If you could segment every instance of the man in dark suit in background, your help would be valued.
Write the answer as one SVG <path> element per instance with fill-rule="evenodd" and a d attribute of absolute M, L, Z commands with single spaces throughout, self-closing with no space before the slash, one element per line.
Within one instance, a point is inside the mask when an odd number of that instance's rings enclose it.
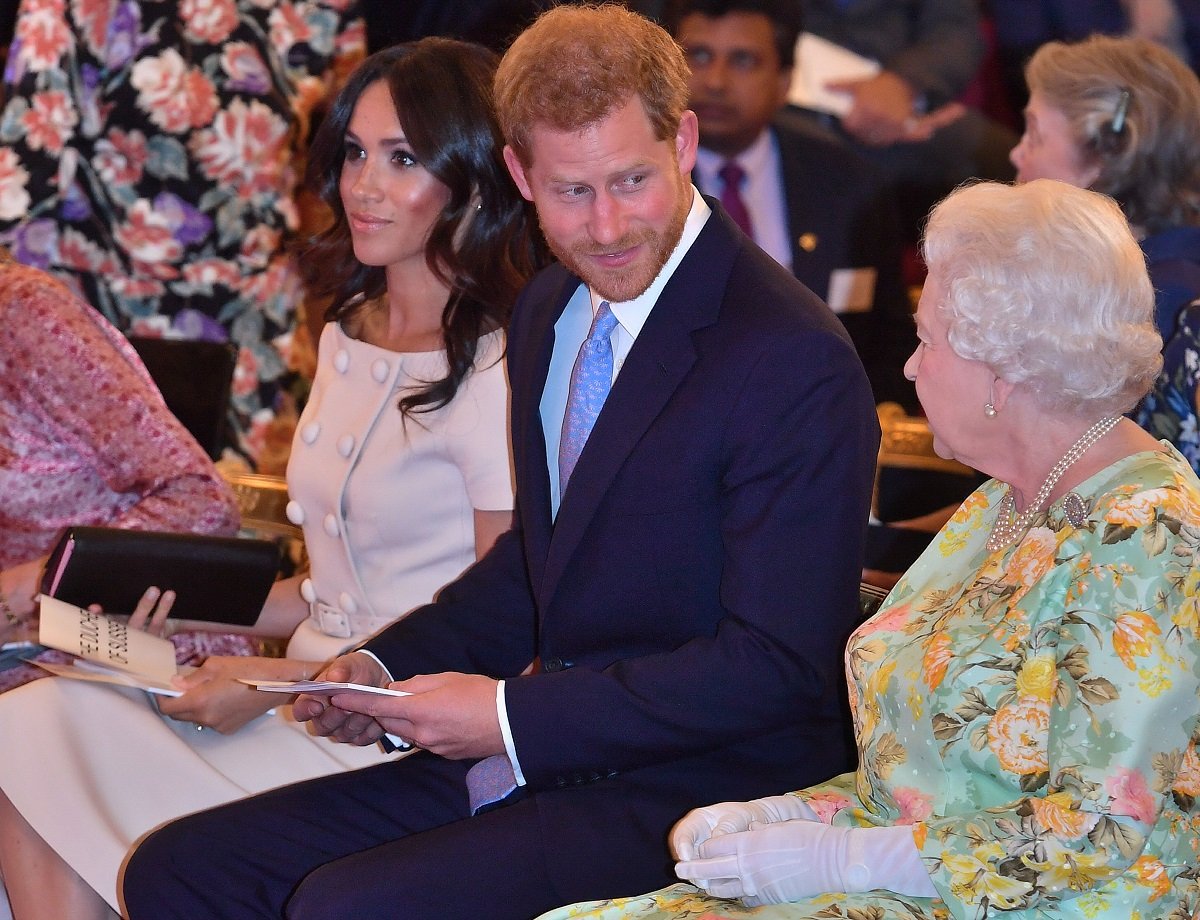
<path fill-rule="evenodd" d="M 689 104 L 699 117 L 700 147 L 693 179 L 701 190 L 717 197 L 760 246 L 827 302 L 848 329 L 870 377 L 876 401 L 895 400 L 916 411 L 915 393 L 902 368 L 916 344 L 911 311 L 901 272 L 902 240 L 897 216 L 876 171 L 838 138 L 811 125 L 785 108 L 801 21 L 799 4 L 792 0 L 684 0 L 674 33 L 686 53 L 690 69 Z"/>
<path fill-rule="evenodd" d="M 627 10 L 562 6 L 547 13 L 514 43 L 497 74 L 497 100 L 510 170 L 562 262 L 535 277 L 516 305 L 508 347 L 518 524 L 442 595 L 326 669 L 325 677 L 412 691 L 406 698 L 353 693 L 298 698 L 296 713 L 340 740 L 369 744 L 387 730 L 424 748 L 408 758 L 283 789 L 181 820 L 151 835 L 132 856 L 124 879 L 131 918 L 257 917 L 524 918 L 569 901 L 633 893 L 673 881 L 666 832 L 691 806 L 780 792 L 836 773 L 853 763 L 842 703 L 842 646 L 855 621 L 863 539 L 878 433 L 867 380 L 845 332 L 821 302 L 738 231 L 717 204 L 695 195 L 689 180 L 697 143 L 696 117 L 686 110 L 686 63 L 665 31 Z"/>

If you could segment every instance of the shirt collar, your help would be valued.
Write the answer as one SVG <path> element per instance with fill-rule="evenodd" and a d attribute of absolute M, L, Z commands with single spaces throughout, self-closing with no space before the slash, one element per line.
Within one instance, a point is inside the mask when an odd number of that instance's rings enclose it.
<path fill-rule="evenodd" d="M 706 189 L 715 190 L 713 194 L 719 194 L 721 187 L 718 173 L 724 164 L 731 159 L 741 166 L 747 177 L 747 182 L 754 182 L 754 177 L 764 175 L 769 168 L 772 151 L 772 136 L 769 128 L 764 128 L 751 144 L 733 157 L 722 155 L 701 146 L 697 151 L 697 162 L 696 167 L 703 185 Z"/>
<path fill-rule="evenodd" d="M 631 337 L 636 338 L 665 287 L 703 228 L 712 211 L 693 184 L 691 188 L 692 203 L 679 240 L 658 275 L 644 293 L 629 301 L 618 303 L 609 301 L 610 308 L 620 325 Z M 589 288 L 592 311 L 594 316 L 604 298 Z"/>

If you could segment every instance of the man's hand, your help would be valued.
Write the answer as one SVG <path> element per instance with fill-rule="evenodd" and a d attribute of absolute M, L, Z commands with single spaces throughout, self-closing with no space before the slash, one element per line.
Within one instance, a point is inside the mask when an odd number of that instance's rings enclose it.
<path fill-rule="evenodd" d="M 431 675 L 422 675 L 389 684 L 390 689 L 406 691 L 414 695 L 406 697 L 390 697 L 361 693 L 334 693 L 331 702 L 339 709 L 369 717 L 389 733 L 411 741 L 417 746 L 451 759 L 480 758 L 505 751 L 496 709 L 496 680 L 484 676 L 449 672 Z"/>
<path fill-rule="evenodd" d="M 875 76 L 862 79 L 829 82 L 826 87 L 831 91 L 848 93 L 853 99 L 852 109 L 841 119 L 845 130 L 863 143 L 872 146 L 887 146 L 906 139 L 907 128 L 915 117 L 914 109 L 916 94 L 904 79 L 888 71 L 882 71 Z"/>
<path fill-rule="evenodd" d="M 368 695 L 344 693 L 331 697 L 320 695 L 300 694 L 293 703 L 293 715 L 299 722 L 309 721 L 314 734 L 331 737 L 336 740 L 361 746 L 372 744 L 384 735 L 384 730 L 375 719 L 356 710 L 344 709 L 335 704 L 339 696 L 344 700 Z M 353 652 L 339 657 L 317 675 L 315 679 L 359 684 L 380 687 L 387 686 L 388 676 L 381 664 L 368 654 Z"/>

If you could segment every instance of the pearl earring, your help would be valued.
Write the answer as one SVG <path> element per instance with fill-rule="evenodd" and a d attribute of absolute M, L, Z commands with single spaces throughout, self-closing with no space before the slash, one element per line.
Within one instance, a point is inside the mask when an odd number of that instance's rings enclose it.
<path fill-rule="evenodd" d="M 997 415 L 997 411 L 993 404 L 989 402 L 990 403 L 985 404 L 983 411 L 984 415 L 988 418 L 993 418 Z"/>
<path fill-rule="evenodd" d="M 995 399 L 994 394 L 994 379 L 993 382 L 989 384 L 989 398 L 984 407 L 983 412 L 988 419 L 996 417 L 997 413 L 994 403 Z"/>

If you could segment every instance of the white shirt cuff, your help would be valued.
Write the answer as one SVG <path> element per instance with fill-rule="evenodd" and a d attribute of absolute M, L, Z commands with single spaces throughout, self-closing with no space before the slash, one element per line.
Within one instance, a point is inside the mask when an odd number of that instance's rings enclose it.
<path fill-rule="evenodd" d="M 378 663 L 383 670 L 389 683 L 393 681 L 393 677 L 390 671 L 374 653 L 364 648 L 354 649 L 355 653 L 363 654 L 368 656 Z"/>
<path fill-rule="evenodd" d="M 385 753 L 392 753 L 392 751 L 409 751 L 413 746 L 411 742 L 391 733 L 385 732 L 384 738 L 387 738 L 391 745 L 391 751 L 386 745 L 382 747 Z M 388 683 L 392 682 L 393 677 L 390 671 L 374 653 L 364 648 L 354 650 L 354 652 L 366 655 L 376 661 L 383 670 Z"/>
<path fill-rule="evenodd" d="M 503 739 L 506 753 L 509 759 L 518 786 L 525 786 L 526 782 L 518 760 L 507 715 L 504 688 L 505 681 L 500 680 L 497 685 L 496 700 L 497 716 Z"/>

